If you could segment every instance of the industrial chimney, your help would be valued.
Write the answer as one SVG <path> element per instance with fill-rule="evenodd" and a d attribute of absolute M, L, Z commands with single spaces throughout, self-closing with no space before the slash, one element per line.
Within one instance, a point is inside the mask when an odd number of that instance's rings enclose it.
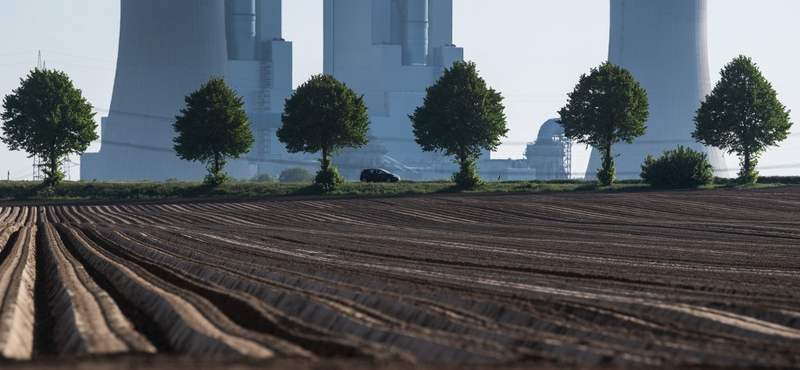
<path fill-rule="evenodd" d="M 718 149 L 704 147 L 690 137 L 695 127 L 693 118 L 703 99 L 711 91 L 707 50 L 707 0 L 611 0 L 611 11 L 609 57 L 611 62 L 629 70 L 648 93 L 650 112 L 646 133 L 632 144 L 620 143 L 614 145 L 614 152 L 620 156 L 615 159 L 618 178 L 638 178 L 641 171 L 641 166 L 648 154 L 658 157 L 664 151 L 680 145 L 707 153 L 711 164 L 718 170 L 726 169 L 723 155 Z M 593 149 L 586 176 L 593 179 L 601 165 L 599 152 Z"/>
<path fill-rule="evenodd" d="M 226 0 L 227 19 L 231 21 L 227 23 L 228 53 L 230 60 L 256 60 L 256 4 L 255 0 Z"/>
<path fill-rule="evenodd" d="M 428 62 L 429 38 L 429 11 L 428 0 L 406 0 L 404 34 L 404 44 L 403 53 L 404 65 L 426 65 Z"/>

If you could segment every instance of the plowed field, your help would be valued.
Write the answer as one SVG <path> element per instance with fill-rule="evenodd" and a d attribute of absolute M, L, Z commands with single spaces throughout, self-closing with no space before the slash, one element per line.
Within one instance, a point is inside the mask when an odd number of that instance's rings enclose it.
<path fill-rule="evenodd" d="M 346 357 L 388 363 L 545 363 L 575 365 L 717 366 L 800 367 L 800 186 L 753 190 L 634 192 L 587 192 L 511 195 L 442 195 L 395 197 L 279 198 L 266 200 L 34 205 L 0 206 L 0 357 L 4 361 L 61 357 L 94 359 L 112 355 L 178 354 L 287 361 Z"/>

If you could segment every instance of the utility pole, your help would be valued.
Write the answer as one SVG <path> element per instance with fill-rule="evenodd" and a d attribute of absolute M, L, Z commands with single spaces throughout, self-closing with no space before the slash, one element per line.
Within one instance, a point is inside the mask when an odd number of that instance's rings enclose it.
<path fill-rule="evenodd" d="M 69 157 L 68 156 L 64 158 L 63 165 L 67 169 L 68 181 L 71 181 L 71 168 L 73 163 Z"/>
<path fill-rule="evenodd" d="M 41 170 L 41 158 L 35 154 L 33 157 L 33 181 L 37 181 L 42 179 Z M 42 70 L 46 69 L 46 65 L 42 58 L 42 54 L 39 50 L 38 55 L 37 68 Z"/>
<path fill-rule="evenodd" d="M 42 162 L 41 157 L 34 154 L 33 158 L 34 162 L 33 167 L 33 181 L 38 181 L 43 179 L 43 176 L 41 172 Z"/>

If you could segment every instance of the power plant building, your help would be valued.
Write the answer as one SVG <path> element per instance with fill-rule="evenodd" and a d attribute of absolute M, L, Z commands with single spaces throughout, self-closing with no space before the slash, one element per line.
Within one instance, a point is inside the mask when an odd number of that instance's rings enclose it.
<path fill-rule="evenodd" d="M 463 49 L 453 46 L 453 0 L 324 0 L 324 73 L 332 75 L 345 83 L 357 93 L 364 95 L 371 121 L 370 138 L 383 149 L 351 152 L 349 156 L 370 155 L 385 152 L 382 163 L 405 178 L 438 177 L 449 177 L 451 170 L 432 173 L 442 163 L 449 165 L 450 161 L 435 153 L 424 153 L 416 143 L 409 115 L 422 104 L 426 93 L 425 89 L 435 83 L 445 69 L 457 61 L 463 60 Z M 350 162 L 375 162 L 374 160 Z M 332 160 L 337 165 L 337 157 Z"/>
<path fill-rule="evenodd" d="M 618 178 L 638 178 L 641 171 L 641 166 L 649 153 L 658 158 L 664 150 L 673 149 L 680 145 L 707 153 L 711 165 L 718 170 L 725 169 L 725 161 L 721 151 L 697 143 L 691 136 L 695 128 L 693 120 L 696 111 L 707 94 L 711 92 L 707 45 L 707 0 L 611 0 L 611 21 L 610 26 L 609 61 L 629 70 L 647 92 L 650 105 L 650 114 L 645 135 L 635 140 L 633 144 L 619 143 L 614 145 L 613 151 L 620 156 L 614 159 Z M 586 178 L 594 178 L 601 165 L 599 152 L 593 149 L 586 174 Z"/>
<path fill-rule="evenodd" d="M 238 94 L 244 96 L 245 104 L 257 142 L 247 158 L 229 162 L 226 170 L 233 178 L 249 177 L 256 172 L 269 171 L 271 163 L 280 162 L 284 149 L 280 147 L 272 153 L 277 141 L 274 132 L 279 126 L 283 103 L 292 93 L 292 44 L 281 38 L 281 0 L 235 0 L 213 1 L 181 0 L 121 0 L 121 24 L 116 77 L 109 114 L 101 126 L 101 148 L 99 152 L 82 155 L 81 178 L 103 180 L 163 180 L 172 178 L 184 180 L 201 180 L 206 173 L 202 165 L 181 160 L 174 153 L 172 140 L 175 135 L 172 125 L 179 110 L 185 107 L 184 97 L 197 89 L 212 77 L 222 76 Z"/>
<path fill-rule="evenodd" d="M 229 161 L 225 171 L 235 178 L 247 178 L 259 173 L 276 173 L 287 167 L 309 163 L 308 156 L 287 153 L 275 136 L 285 99 L 292 95 L 292 44 L 281 37 L 281 0 L 121 0 L 121 23 L 116 76 L 109 115 L 101 123 L 101 151 L 85 154 L 81 158 L 81 178 L 103 180 L 198 180 L 207 174 L 202 164 L 183 161 L 173 152 L 174 118 L 185 105 L 184 98 L 212 77 L 221 75 L 243 98 L 257 142 L 244 159 Z M 332 158 L 343 173 L 356 172 L 365 166 L 384 166 L 408 179 L 446 178 L 455 170 L 450 160 L 437 153 L 424 153 L 416 142 L 408 115 L 423 103 L 427 87 L 431 86 L 453 62 L 463 60 L 463 49 L 453 45 L 453 0 L 324 0 L 324 73 L 332 75 L 366 98 L 371 122 L 369 147 Z M 631 144 L 622 143 L 614 145 L 618 178 L 638 178 L 644 158 L 681 145 L 706 152 L 715 169 L 726 168 L 721 151 L 703 146 L 692 139 L 694 113 L 710 89 L 706 37 L 707 0 L 611 0 L 609 60 L 631 71 L 648 93 L 651 111 L 646 134 Z M 592 151 L 586 176 L 592 179 L 601 163 L 598 151 Z"/>
<path fill-rule="evenodd" d="M 558 119 L 550 119 L 541 126 L 535 142 L 530 144 L 526 148 L 526 159 L 530 168 L 534 170 L 536 180 L 546 180 L 567 179 L 571 178 L 572 166 L 572 141 L 565 136 L 564 128 L 558 123 Z"/>

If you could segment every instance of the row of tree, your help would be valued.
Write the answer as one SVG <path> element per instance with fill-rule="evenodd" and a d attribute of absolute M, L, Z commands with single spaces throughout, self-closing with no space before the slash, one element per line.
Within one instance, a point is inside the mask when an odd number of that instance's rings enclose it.
<path fill-rule="evenodd" d="M 476 168 L 476 162 L 483 150 L 495 150 L 507 132 L 502 96 L 488 86 L 478 74 L 475 64 L 470 62 L 456 62 L 451 68 L 447 69 L 435 84 L 428 88 L 424 103 L 410 116 L 416 141 L 424 151 L 439 151 L 454 158 L 460 169 L 453 177 L 457 184 L 463 188 L 475 188 L 480 182 Z M 360 148 L 368 143 L 367 134 L 370 123 L 364 98 L 330 75 L 317 75 L 301 85 L 285 104 L 281 125 L 276 134 L 289 153 L 320 153 L 321 170 L 315 176 L 314 183 L 330 191 L 345 181 L 331 161 L 333 155 L 345 148 Z M 220 184 L 228 178 L 223 172 L 226 158 L 236 158 L 249 151 L 254 139 L 250 131 L 242 100 L 219 78 L 213 78 L 197 91 L 186 97 L 187 106 L 176 119 L 174 126 L 177 135 L 174 148 L 182 159 L 204 163 L 209 172 L 205 181 L 210 184 Z"/>
<path fill-rule="evenodd" d="M 482 152 L 495 150 L 507 132 L 502 95 L 486 85 L 473 62 L 454 62 L 427 91 L 423 104 L 409 116 L 417 142 L 424 151 L 440 152 L 452 157 L 460 169 L 452 177 L 460 188 L 470 189 L 480 185 L 476 163 Z M 750 58 L 740 56 L 724 67 L 720 81 L 702 104 L 695 117 L 696 129 L 691 135 L 700 143 L 720 148 L 741 158 L 740 180 L 744 183 L 755 182 L 758 174 L 755 169 L 759 155 L 787 137 L 790 128 L 789 111 L 779 102 L 775 91 Z M 36 68 L 4 102 L 2 141 L 13 150 L 23 150 L 44 160 L 46 183 L 57 183 L 63 179 L 59 160 L 72 153 L 82 154 L 97 137 L 92 107 L 63 72 Z M 345 148 L 358 148 L 366 145 L 370 123 L 364 99 L 332 76 L 318 75 L 301 85 L 286 102 L 277 136 L 289 152 L 321 153 L 321 168 L 313 181 L 327 190 L 334 188 L 344 181 L 331 162 L 331 156 Z M 582 75 L 559 115 L 567 137 L 598 149 L 602 157 L 602 168 L 598 170 L 598 180 L 604 185 L 612 184 L 615 177 L 613 145 L 620 142 L 631 143 L 645 133 L 649 106 L 646 92 L 628 71 L 608 61 Z M 228 158 L 236 159 L 249 151 L 255 140 L 241 98 L 220 78 L 215 77 L 185 98 L 186 106 L 175 119 L 174 150 L 183 160 L 203 162 L 209 173 L 204 182 L 213 185 L 222 183 L 229 178 L 223 171 Z"/>
<path fill-rule="evenodd" d="M 701 104 L 694 119 L 697 127 L 691 136 L 703 145 L 716 147 L 740 157 L 741 167 L 738 178 L 741 183 L 756 183 L 758 173 L 755 169 L 758 157 L 768 148 L 787 138 L 792 124 L 789 120 L 790 111 L 777 99 L 777 93 L 749 57 L 739 56 L 723 68 L 719 82 Z M 560 110 L 560 123 L 564 128 L 567 137 L 595 148 L 601 153 L 602 165 L 597 174 L 599 182 L 604 185 L 612 185 L 615 175 L 613 145 L 622 142 L 631 143 L 645 133 L 649 110 L 647 93 L 628 71 L 608 61 L 581 76 L 573 92 L 569 93 L 567 105 Z M 685 153 L 684 148 L 679 148 L 676 153 Z"/>
<path fill-rule="evenodd" d="M 424 151 L 440 151 L 455 158 L 461 170 L 453 176 L 456 182 L 465 189 L 479 185 L 475 162 L 483 151 L 496 149 L 507 130 L 501 95 L 486 85 L 472 62 L 455 62 L 434 85 L 428 88 L 424 104 L 410 116 L 417 142 Z M 82 154 L 94 140 L 98 139 L 92 106 L 63 72 L 36 68 L 4 102 L 2 140 L 13 150 L 23 150 L 44 160 L 45 183 L 56 184 L 62 180 L 61 159 L 70 154 Z M 332 76 L 318 74 L 302 85 L 286 102 L 277 136 L 289 152 L 321 153 L 321 168 L 313 181 L 327 190 L 345 182 L 331 163 L 331 156 L 345 148 L 358 148 L 368 144 L 367 135 L 370 123 L 364 99 Z M 224 171 L 227 159 L 236 159 L 249 152 L 255 140 L 241 99 L 220 77 L 213 77 L 196 91 L 185 97 L 186 107 L 181 110 L 173 125 L 175 131 L 174 150 L 181 159 L 202 162 L 209 173 L 203 181 L 216 186 L 230 179 Z"/>

